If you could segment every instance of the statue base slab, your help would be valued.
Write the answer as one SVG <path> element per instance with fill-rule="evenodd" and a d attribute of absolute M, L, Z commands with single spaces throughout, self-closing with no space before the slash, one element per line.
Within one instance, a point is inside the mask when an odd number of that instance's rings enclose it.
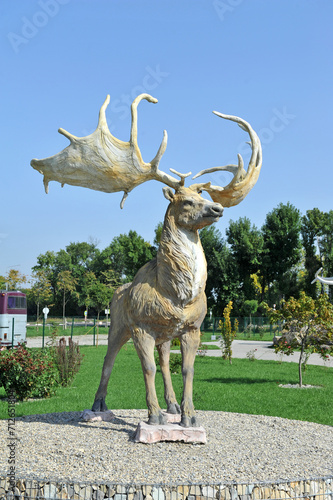
<path fill-rule="evenodd" d="M 134 441 L 149 444 L 164 441 L 181 441 L 191 443 L 200 443 L 205 444 L 207 441 L 205 429 L 202 427 L 182 427 L 181 425 L 174 423 L 150 425 L 145 422 L 139 422 L 134 440 Z"/>
<path fill-rule="evenodd" d="M 91 410 L 84 410 L 81 416 L 82 419 L 87 422 L 104 421 L 113 421 L 115 417 L 114 413 L 110 410 L 103 411 L 99 412 L 95 412 Z"/>

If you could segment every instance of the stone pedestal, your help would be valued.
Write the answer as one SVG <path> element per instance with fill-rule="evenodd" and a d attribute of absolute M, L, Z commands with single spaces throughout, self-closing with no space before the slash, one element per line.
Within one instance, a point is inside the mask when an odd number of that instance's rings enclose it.
<path fill-rule="evenodd" d="M 101 412 L 94 412 L 91 410 L 84 410 L 81 416 L 83 420 L 88 422 L 101 421 L 112 421 L 115 417 L 114 413 L 110 410 L 108 410 Z"/>
<path fill-rule="evenodd" d="M 204 444 L 207 442 L 205 429 L 202 427 L 183 427 L 176 423 L 169 423 L 165 425 L 160 424 L 150 425 L 145 422 L 140 422 L 136 431 L 135 442 L 147 443 L 154 443 L 162 441 L 181 441 L 191 443 L 200 443 Z"/>

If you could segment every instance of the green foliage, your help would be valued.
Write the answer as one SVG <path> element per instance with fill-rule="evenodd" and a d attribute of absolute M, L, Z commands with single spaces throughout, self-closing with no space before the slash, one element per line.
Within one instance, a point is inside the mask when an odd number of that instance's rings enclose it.
<path fill-rule="evenodd" d="M 301 224 L 300 211 L 288 202 L 286 205 L 281 203 L 273 210 L 267 214 L 265 223 L 262 228 L 263 239 L 264 243 L 263 248 L 263 255 L 260 270 L 262 275 L 265 279 L 264 285 L 269 284 L 269 297 L 270 303 L 279 303 L 281 295 L 284 295 L 288 297 L 298 290 L 292 290 L 293 286 L 297 283 L 297 270 L 295 266 L 299 265 L 301 258 L 301 242 L 300 238 Z"/>
<path fill-rule="evenodd" d="M 232 256 L 238 269 L 238 279 L 240 286 L 241 294 L 240 298 L 253 299 L 255 298 L 255 292 L 252 280 L 250 275 L 256 272 L 261 262 L 261 256 L 263 244 L 263 238 L 261 233 L 253 223 L 246 217 L 240 218 L 236 221 L 230 221 L 229 226 L 226 230 L 227 240 L 231 248 Z"/>
<path fill-rule="evenodd" d="M 296 349 L 300 349 L 299 366 L 299 385 L 302 386 L 302 366 L 310 353 L 317 352 L 325 359 L 331 354 L 333 354 L 333 345 L 331 341 L 333 334 L 333 305 L 330 303 L 326 294 L 320 295 L 317 299 L 307 296 L 305 292 L 301 292 L 299 300 L 292 297 L 287 301 L 283 302 L 282 308 L 278 310 L 267 308 L 268 314 L 272 323 L 284 322 L 284 329 L 287 333 L 295 334 L 290 341 L 282 337 L 275 347 L 275 352 L 281 352 L 288 355 L 292 354 Z"/>
<path fill-rule="evenodd" d="M 3 386 L 7 395 L 14 391 L 17 400 L 22 400 L 27 398 L 40 397 L 44 398 L 49 397 L 55 393 L 58 381 L 58 372 L 53 362 L 52 353 L 48 350 L 41 351 L 27 348 L 22 344 L 16 350 L 4 350 L 0 351 L 0 386 Z"/>
<path fill-rule="evenodd" d="M 258 301 L 256 300 L 245 300 L 242 306 L 242 311 L 245 316 L 250 316 L 250 317 L 256 313 L 258 309 Z"/>
<path fill-rule="evenodd" d="M 181 354 L 175 353 L 170 353 L 170 359 L 169 364 L 170 372 L 173 374 L 180 374 L 182 370 L 182 358 Z M 159 357 L 157 353 L 155 353 L 155 362 L 157 367 L 160 367 Z"/>
<path fill-rule="evenodd" d="M 171 342 L 171 347 L 180 347 L 180 339 L 177 337 L 176 337 L 172 339 Z"/>
<path fill-rule="evenodd" d="M 229 300 L 238 300 L 239 292 L 237 269 L 232 257 L 231 253 L 219 230 L 217 230 L 213 225 L 200 230 L 200 237 L 207 263 L 207 277 L 206 290 L 208 308 L 213 311 L 214 315 L 219 315 Z"/>
<path fill-rule="evenodd" d="M 229 360 L 229 364 L 232 364 L 232 343 L 237 333 L 238 326 L 238 322 L 237 318 L 234 322 L 234 327 L 232 328 L 231 320 L 230 315 L 232 308 L 232 301 L 230 301 L 224 310 L 223 317 L 224 315 L 224 322 L 220 321 L 219 326 L 221 330 L 222 342 L 222 359 Z"/>

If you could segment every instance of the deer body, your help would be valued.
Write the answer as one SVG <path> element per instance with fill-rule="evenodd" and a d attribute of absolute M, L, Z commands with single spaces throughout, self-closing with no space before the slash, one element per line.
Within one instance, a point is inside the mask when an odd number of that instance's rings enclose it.
<path fill-rule="evenodd" d="M 221 205 L 203 199 L 200 195 L 188 188 L 181 187 L 174 195 L 170 190 L 165 194 L 171 202 L 166 213 L 159 250 L 156 257 L 140 269 L 132 283 L 123 286 L 116 292 L 111 305 L 111 316 L 114 320 L 110 328 L 107 354 L 105 358 L 100 386 L 96 394 L 93 407 L 94 411 L 106 408 L 105 401 L 106 391 L 114 360 L 121 347 L 131 336 L 141 361 L 146 385 L 146 398 L 150 423 L 163 423 L 164 419 L 157 400 L 154 382 L 156 370 L 154 356 L 154 346 L 158 347 L 165 387 L 165 397 L 168 411 L 174 413 L 180 411 L 173 391 L 169 369 L 169 360 L 170 340 L 179 336 L 181 344 L 184 389 L 181 407 L 182 415 L 182 425 L 197 425 L 192 400 L 193 364 L 200 341 L 200 326 L 206 314 L 206 304 L 205 287 L 207 275 L 206 261 L 197 230 L 216 221 L 222 216 L 223 210 Z"/>
<path fill-rule="evenodd" d="M 130 191 L 141 183 L 154 179 L 165 184 L 164 195 L 170 202 L 166 215 L 157 257 L 139 270 L 132 283 L 124 285 L 115 292 L 111 306 L 112 325 L 109 332 L 108 349 L 104 362 L 100 384 L 96 394 L 93 410 L 106 410 L 105 397 L 115 358 L 121 347 L 131 336 L 141 361 L 144 375 L 149 418 L 149 423 L 164 422 L 157 400 L 154 382 L 155 374 L 154 347 L 157 346 L 165 388 L 165 397 L 169 412 L 180 412 L 172 387 L 169 368 L 170 340 L 179 336 L 181 344 L 184 389 L 181 407 L 183 426 L 197 425 L 192 402 L 193 361 L 200 341 L 200 325 L 206 313 L 205 287 L 207 274 L 206 263 L 199 237 L 198 230 L 217 221 L 222 214 L 222 207 L 231 207 L 241 202 L 257 182 L 262 162 L 262 153 L 260 140 L 250 125 L 240 117 L 213 112 L 218 116 L 236 123 L 250 135 L 252 153 L 246 171 L 242 157 L 238 154 L 238 164 L 213 167 L 200 171 L 194 178 L 217 171 L 227 170 L 233 174 L 233 179 L 225 186 L 213 186 L 210 182 L 193 184 L 188 188 L 184 188 L 185 180 L 192 173 L 182 174 L 170 169 L 180 180 L 159 169 L 159 164 L 167 146 L 167 134 L 164 130 L 162 142 L 154 158 L 148 163 L 144 162 L 137 141 L 137 106 L 143 99 L 155 104 L 158 100 L 148 94 L 142 94 L 135 98 L 131 106 L 132 122 L 129 142 L 120 141 L 109 132 L 105 113 L 110 99 L 108 95 L 100 110 L 98 125 L 94 133 L 86 137 L 77 137 L 61 128 L 59 132 L 69 139 L 71 145 L 52 157 L 31 161 L 31 166 L 42 174 L 46 192 L 48 192 L 48 183 L 53 180 L 66 184 L 81 186 L 110 193 L 124 191 L 121 209 Z M 213 202 L 203 199 L 199 194 L 204 190 L 209 194 Z"/>

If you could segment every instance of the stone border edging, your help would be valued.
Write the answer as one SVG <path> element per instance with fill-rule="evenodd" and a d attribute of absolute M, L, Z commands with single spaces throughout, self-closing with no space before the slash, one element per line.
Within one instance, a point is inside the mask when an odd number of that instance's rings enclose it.
<path fill-rule="evenodd" d="M 0 476 L 0 499 L 28 500 L 158 500 L 258 500 L 311 498 L 315 500 L 333 500 L 333 476 L 318 478 L 287 480 L 289 481 L 240 483 L 230 482 L 215 484 L 155 484 L 129 484 L 69 482 L 58 480 L 30 478 L 21 478 L 13 480 L 6 476 Z"/>

